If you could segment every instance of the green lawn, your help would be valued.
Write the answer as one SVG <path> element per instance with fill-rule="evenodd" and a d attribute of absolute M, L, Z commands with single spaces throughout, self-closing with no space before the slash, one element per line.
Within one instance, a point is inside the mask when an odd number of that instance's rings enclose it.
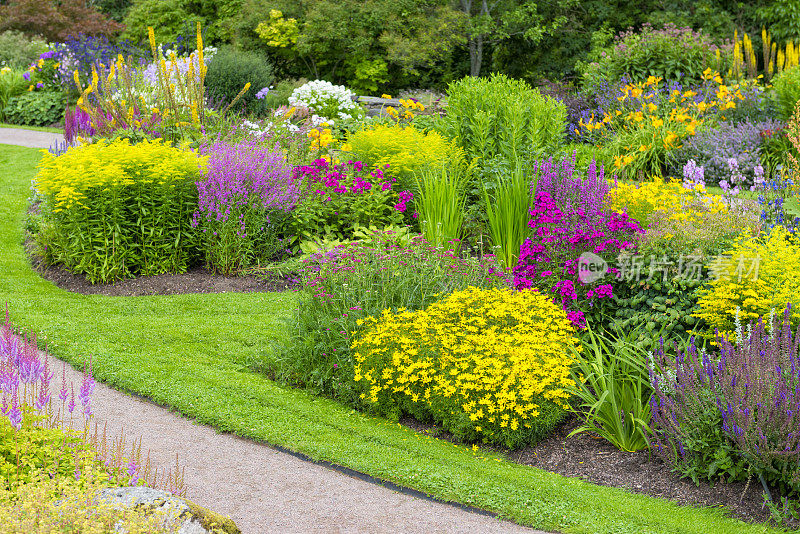
<path fill-rule="evenodd" d="M 0 128 L 12 128 L 29 130 L 52 133 L 61 134 L 65 133 L 63 128 L 39 127 L 35 126 L 19 125 L 3 123 L 0 123 Z"/>
<path fill-rule="evenodd" d="M 284 333 L 283 320 L 296 304 L 295 294 L 228 294 L 134 297 L 85 296 L 64 292 L 31 271 L 21 247 L 21 225 L 38 150 L 0 145 L 0 303 L 8 301 L 13 322 L 44 334 L 53 354 L 76 365 L 88 354 L 95 356 L 95 377 L 118 388 L 139 393 L 216 428 L 277 445 L 428 493 L 434 496 L 490 510 L 525 525 L 568 533 L 689 533 L 716 534 L 778 532 L 763 525 L 749 525 L 722 516 L 722 510 L 681 507 L 665 501 L 598 486 L 516 464 L 497 456 L 480 457 L 467 448 L 420 435 L 403 427 L 357 413 L 334 402 L 280 386 L 249 370 L 248 364 L 270 358 L 270 342 Z"/>

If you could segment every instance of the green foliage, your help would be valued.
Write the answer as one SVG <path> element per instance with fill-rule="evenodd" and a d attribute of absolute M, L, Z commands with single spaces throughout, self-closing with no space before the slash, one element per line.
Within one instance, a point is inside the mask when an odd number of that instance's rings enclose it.
<path fill-rule="evenodd" d="M 37 126 L 48 126 L 59 123 L 63 120 L 66 103 L 66 99 L 62 93 L 50 91 L 29 91 L 18 96 L 9 98 L 3 110 L 3 114 L 7 122 L 14 124 Z"/>
<path fill-rule="evenodd" d="M 250 113 L 262 114 L 266 109 L 265 101 L 256 98 L 257 92 L 266 87 L 270 87 L 274 79 L 271 66 L 265 57 L 255 52 L 242 51 L 231 47 L 222 47 L 213 57 L 209 64 L 205 79 L 206 89 L 210 97 L 223 99 L 226 104 L 232 102 L 242 90 L 247 83 L 251 84 L 250 90 L 240 97 L 233 109 L 243 109 Z"/>
<path fill-rule="evenodd" d="M 134 0 L 95 0 L 94 3 L 99 9 L 103 13 L 113 20 L 119 22 L 123 21 Z"/>
<path fill-rule="evenodd" d="M 795 66 L 791 68 L 783 71 L 773 78 L 774 96 L 778 113 L 783 120 L 787 120 L 793 115 L 797 102 L 800 101 L 800 66 Z"/>
<path fill-rule="evenodd" d="M 244 2 L 236 26 L 236 42 L 245 47 L 261 49 L 268 52 L 281 77 L 324 79 L 366 92 L 398 86 L 397 82 L 405 76 L 415 76 L 423 69 L 431 69 L 440 61 L 446 59 L 463 40 L 461 30 L 463 17 L 442 0 L 427 1 L 415 0 L 361 2 L 356 0 L 303 2 L 296 0 L 281 0 L 271 3 L 250 0 Z"/>
<path fill-rule="evenodd" d="M 146 40 L 148 33 L 148 27 L 153 27 L 156 42 L 160 43 L 173 41 L 189 23 L 193 28 L 198 21 L 205 26 L 203 18 L 188 12 L 185 0 L 135 0 L 127 12 L 124 21 L 125 29 L 120 38 L 140 42 Z"/>
<path fill-rule="evenodd" d="M 301 196 L 286 222 L 285 233 L 303 239 L 324 237 L 331 239 L 349 240 L 359 227 L 375 226 L 379 228 L 400 224 L 404 215 L 398 208 L 398 193 L 392 187 L 382 187 L 391 183 L 383 181 L 382 170 L 364 166 L 359 162 L 330 166 L 323 160 L 317 160 L 311 166 L 301 167 L 304 171 L 299 177 L 301 181 Z M 363 185 L 367 182 L 371 184 L 368 189 Z"/>
<path fill-rule="evenodd" d="M 466 165 L 466 158 L 463 150 L 452 142 L 433 131 L 425 133 L 412 126 L 390 125 L 379 125 L 369 128 L 358 130 L 349 136 L 348 142 L 354 155 L 368 166 L 386 168 L 385 174 L 397 179 L 399 189 L 411 189 L 415 184 L 415 175 L 429 168 L 437 169 L 444 166 L 461 167 Z"/>
<path fill-rule="evenodd" d="M 466 152 L 468 158 L 480 158 L 479 166 L 491 160 L 496 159 L 512 163 L 519 158 L 529 158 L 557 148 L 564 142 L 567 114 L 563 104 L 551 98 L 543 96 L 525 82 L 509 78 L 503 75 L 493 74 L 489 79 L 468 77 L 448 86 L 447 115 L 436 125 L 440 132 L 451 139 Z"/>
<path fill-rule="evenodd" d="M 460 166 L 442 166 L 439 170 L 431 169 L 423 170 L 417 177 L 417 197 L 415 204 L 419 217 L 421 229 L 426 240 L 436 247 L 442 247 L 458 249 L 458 243 L 462 237 L 463 227 L 467 177 L 471 169 Z"/>
<path fill-rule="evenodd" d="M 6 417 L 0 418 L 0 487 L 9 488 L 17 484 L 30 483 L 38 470 L 49 468 L 59 475 L 72 477 L 76 466 L 75 459 L 89 450 L 86 443 L 82 441 L 76 432 L 40 425 L 42 417 L 25 405 L 23 411 L 23 423 L 19 431 L 13 428 Z"/>
<path fill-rule="evenodd" d="M 302 86 L 308 82 L 308 79 L 285 79 L 276 83 L 263 100 L 265 107 L 270 108 L 275 108 L 288 105 L 288 99 L 292 94 L 295 89 Z"/>
<path fill-rule="evenodd" d="M 604 83 L 617 84 L 625 75 L 630 80 L 635 82 L 644 80 L 651 76 L 661 77 L 667 80 L 680 80 L 685 86 L 700 83 L 704 69 L 721 70 L 715 59 L 716 46 L 707 35 L 684 28 L 678 28 L 669 22 L 663 30 L 657 30 L 648 24 L 644 24 L 639 34 L 632 31 L 623 32 L 611 43 L 609 33 L 598 33 L 588 57 L 588 62 L 579 65 L 578 69 L 583 79 L 583 86 L 588 90 L 600 90 Z"/>
<path fill-rule="evenodd" d="M 672 468 L 682 476 L 690 478 L 696 483 L 703 481 L 713 481 L 722 479 L 728 482 L 740 482 L 746 480 L 749 476 L 747 463 L 735 445 L 723 430 L 723 421 L 720 411 L 716 406 L 714 392 L 702 388 L 696 396 L 691 397 L 684 395 L 681 400 L 684 416 L 677 423 L 683 450 L 673 450 L 661 455 L 671 458 Z"/>
<path fill-rule="evenodd" d="M 796 0 L 772 0 L 759 7 L 756 12 L 761 19 L 762 24 L 769 28 L 770 33 L 776 42 L 797 41 L 800 37 L 800 1 Z"/>
<path fill-rule="evenodd" d="M 607 336 L 590 330 L 585 334 L 582 350 L 574 352 L 575 363 L 571 375 L 575 385 L 567 390 L 580 401 L 576 410 L 584 421 L 570 436 L 587 431 L 595 433 L 621 450 L 631 452 L 647 448 L 650 419 L 649 401 L 652 394 L 647 365 L 647 354 L 632 343 L 632 339 L 637 337 L 635 331 L 627 329 L 618 331 Z"/>
<path fill-rule="evenodd" d="M 448 251 L 437 250 L 418 238 L 408 246 L 398 246 L 391 240 L 373 239 L 371 244 L 355 243 L 342 246 L 329 253 L 312 255 L 301 275 L 303 298 L 289 324 L 288 334 L 276 348 L 276 373 L 281 380 L 334 396 L 341 401 L 358 406 L 362 404 L 352 382 L 354 364 L 350 351 L 353 333 L 361 329 L 361 320 L 369 316 L 379 316 L 384 309 L 422 309 L 445 295 L 470 286 L 487 288 L 502 285 L 503 279 L 490 274 L 494 262 L 481 263 L 473 259 L 462 259 Z"/>
<path fill-rule="evenodd" d="M 41 207 L 40 233 L 35 237 L 46 262 L 62 264 L 72 272 L 85 274 L 90 283 L 109 282 L 133 276 L 184 272 L 197 256 L 197 237 L 190 220 L 198 202 L 196 182 L 199 178 L 201 162 L 194 153 L 157 142 L 143 142 L 132 146 L 124 139 L 110 143 L 103 141 L 71 148 L 61 156 L 44 155 L 36 181 L 37 190 L 46 197 Z"/>
<path fill-rule="evenodd" d="M 529 229 L 527 225 L 528 216 L 534 200 L 530 190 L 535 190 L 535 182 L 532 184 L 518 164 L 509 176 L 503 177 L 491 196 L 485 188 L 483 193 L 486 206 L 489 232 L 492 240 L 494 251 L 500 262 L 506 270 L 510 272 L 516 264 L 519 256 L 520 248 L 528 235 Z"/>
<path fill-rule="evenodd" d="M 0 65 L 18 69 L 26 68 L 32 63 L 39 59 L 40 54 L 44 53 L 48 48 L 46 42 L 38 38 L 32 38 L 20 31 L 12 31 L 0 32 Z"/>
<path fill-rule="evenodd" d="M 5 70 L 0 70 L 0 119 L 5 120 L 5 109 L 10 99 L 17 96 L 21 95 L 26 91 L 30 84 L 23 76 L 23 72 L 18 70 L 11 69 Z"/>

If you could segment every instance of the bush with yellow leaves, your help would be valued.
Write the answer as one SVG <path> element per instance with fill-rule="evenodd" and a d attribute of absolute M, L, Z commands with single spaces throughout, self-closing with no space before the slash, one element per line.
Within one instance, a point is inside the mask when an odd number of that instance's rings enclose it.
<path fill-rule="evenodd" d="M 412 126 L 390 125 L 381 125 L 358 131 L 349 136 L 348 144 L 355 157 L 359 159 L 367 166 L 384 168 L 388 164 L 385 174 L 398 179 L 400 190 L 411 189 L 415 186 L 414 174 L 428 168 L 439 169 L 443 166 L 452 167 L 466 166 L 466 158 L 463 150 L 434 131 L 423 133 Z"/>
<path fill-rule="evenodd" d="M 768 235 L 755 238 L 744 238 L 716 260 L 714 267 L 716 278 L 708 286 L 698 302 L 698 309 L 695 316 L 704 320 L 709 327 L 705 333 L 706 337 L 713 338 L 716 330 L 721 334 L 731 334 L 734 330 L 736 323 L 745 324 L 764 318 L 766 322 L 772 312 L 779 313 L 789 304 L 796 305 L 800 291 L 800 238 L 781 226 L 775 226 Z M 794 327 L 800 322 L 800 311 L 794 305 L 790 315 Z"/>
<path fill-rule="evenodd" d="M 353 343 L 354 379 L 363 401 L 377 412 L 395 418 L 407 413 L 423 421 L 433 421 L 462 440 L 501 444 L 513 448 L 532 443 L 544 437 L 563 419 L 568 398 L 565 388 L 572 385 L 570 349 L 578 347 L 571 324 L 563 310 L 535 290 L 483 289 L 469 287 L 454 293 L 422 310 L 384 310 L 380 316 L 367 318 L 364 327 Z"/>

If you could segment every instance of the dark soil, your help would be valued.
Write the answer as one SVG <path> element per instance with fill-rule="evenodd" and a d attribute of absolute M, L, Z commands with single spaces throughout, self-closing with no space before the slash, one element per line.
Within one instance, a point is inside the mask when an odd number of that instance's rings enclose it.
<path fill-rule="evenodd" d="M 281 277 L 231 276 L 218 275 L 204 268 L 194 268 L 183 274 L 165 274 L 132 278 L 109 284 L 89 284 L 84 276 L 71 273 L 60 266 L 37 265 L 35 268 L 43 278 L 52 282 L 60 288 L 76 293 L 115 296 L 169 295 L 192 293 L 257 292 L 285 291 L 293 285 L 290 281 Z"/>
<path fill-rule="evenodd" d="M 47 265 L 31 257 L 32 267 L 45 279 L 52 282 L 60 288 L 72 292 L 88 295 L 125 296 L 168 295 L 193 293 L 262 292 L 284 291 L 292 288 L 295 284 L 290 278 L 274 275 L 223 276 L 201 267 L 194 268 L 183 274 L 165 274 L 132 278 L 108 284 L 90 284 L 83 275 L 74 274 L 59 265 Z"/>
<path fill-rule="evenodd" d="M 679 504 L 703 507 L 725 507 L 731 516 L 749 522 L 763 522 L 769 519 L 769 512 L 763 503 L 763 490 L 757 478 L 753 478 L 749 483 L 717 483 L 713 485 L 701 481 L 699 486 L 689 479 L 683 479 L 661 460 L 645 451 L 631 453 L 620 451 L 598 436 L 586 432 L 567 438 L 570 432 L 580 424 L 576 417 L 571 417 L 556 429 L 552 435 L 534 446 L 514 451 L 491 449 L 495 452 L 500 452 L 512 461 L 569 477 L 575 477 L 594 484 L 625 489 L 632 492 L 671 500 Z M 410 418 L 402 418 L 400 423 L 417 431 L 452 441 L 452 436 L 431 425 L 427 425 Z"/>

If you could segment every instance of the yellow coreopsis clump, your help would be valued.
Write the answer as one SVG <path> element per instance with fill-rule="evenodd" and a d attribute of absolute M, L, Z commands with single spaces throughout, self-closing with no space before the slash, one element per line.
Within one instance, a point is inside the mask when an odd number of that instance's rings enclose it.
<path fill-rule="evenodd" d="M 353 343 L 354 379 L 365 403 L 386 414 L 410 413 L 420 418 L 432 418 L 451 432 L 465 439 L 519 446 L 546 435 L 560 419 L 568 397 L 564 387 L 574 384 L 570 377 L 570 347 L 578 347 L 571 324 L 563 310 L 535 290 L 485 289 L 471 287 L 454 293 L 420 311 L 384 310 L 381 316 L 368 318 L 360 336 Z"/>

